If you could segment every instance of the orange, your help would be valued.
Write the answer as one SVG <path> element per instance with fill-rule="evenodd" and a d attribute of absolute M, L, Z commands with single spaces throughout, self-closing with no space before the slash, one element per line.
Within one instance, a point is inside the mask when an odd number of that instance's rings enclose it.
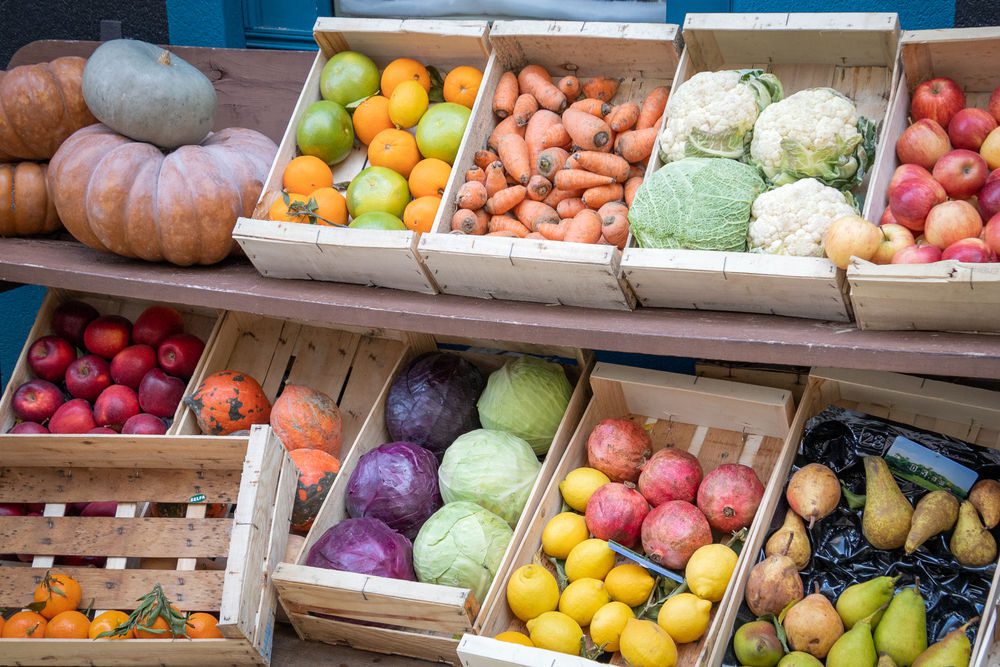
<path fill-rule="evenodd" d="M 333 176 L 330 167 L 320 158 L 310 155 L 304 155 L 295 158 L 289 162 L 283 173 L 283 186 L 286 192 L 306 195 L 320 188 L 333 186 Z"/>
<path fill-rule="evenodd" d="M 368 158 L 370 165 L 384 167 L 392 170 L 406 178 L 421 159 L 414 136 L 402 130 L 392 129 L 387 129 L 378 133 L 368 148 Z"/>
<path fill-rule="evenodd" d="M 273 221 L 285 222 L 309 223 L 309 218 L 305 215 L 290 215 L 288 209 L 288 205 L 285 204 L 283 196 L 279 196 L 269 209 L 268 218 Z M 297 202 L 307 203 L 309 199 L 308 196 L 295 193 L 289 195 L 290 202 L 294 203 Z"/>
<path fill-rule="evenodd" d="M 202 612 L 191 613 L 186 622 L 187 636 L 193 639 L 206 639 L 223 638 L 223 635 L 217 626 L 219 621 L 212 615 Z"/>
<path fill-rule="evenodd" d="M 408 179 L 408 183 L 411 194 L 416 198 L 427 196 L 442 196 L 451 172 L 451 166 L 442 160 L 434 158 L 427 158 L 419 162 L 412 170 Z"/>
<path fill-rule="evenodd" d="M 405 226 L 412 231 L 425 232 L 430 232 L 442 198 L 438 196 L 424 196 L 413 200 L 409 203 L 404 211 L 403 221 Z"/>
<path fill-rule="evenodd" d="M 416 81 L 421 84 L 425 91 L 429 92 L 431 85 L 429 73 L 426 67 L 420 63 L 410 58 L 400 58 L 393 61 L 386 67 L 381 76 L 381 94 L 387 98 L 391 96 L 397 85 L 405 81 Z"/>
<path fill-rule="evenodd" d="M 45 629 L 45 638 L 75 639 L 87 639 L 91 623 L 88 617 L 78 611 L 72 610 L 70 611 L 65 611 L 57 615 L 49 621 Z"/>
<path fill-rule="evenodd" d="M 43 580 L 35 589 L 33 597 L 34 602 L 39 603 L 45 602 L 39 613 L 47 619 L 51 619 L 63 611 L 76 610 L 80 605 L 82 593 L 79 583 L 74 579 L 66 574 L 55 572 L 47 572 Z"/>
<path fill-rule="evenodd" d="M 97 639 L 100 634 L 114 630 L 128 621 L 129 615 L 121 611 L 112 610 L 101 613 L 91 622 L 88 633 L 89 639 Z M 135 635 L 133 630 L 129 630 L 127 634 L 122 636 L 106 637 L 100 639 L 113 640 L 133 639 Z"/>
<path fill-rule="evenodd" d="M 395 126 L 389 116 L 389 98 L 381 95 L 375 95 L 367 99 L 356 108 L 353 114 L 353 122 L 355 134 L 362 144 L 369 145 L 376 135 L 384 129 L 393 129 Z"/>
<path fill-rule="evenodd" d="M 25 610 L 16 613 L 9 618 L 4 625 L 0 637 L 7 639 L 17 638 L 44 639 L 47 622 L 46 618 L 35 612 Z"/>
<path fill-rule="evenodd" d="M 172 634 L 169 630 L 169 626 L 166 620 L 161 616 L 157 616 L 151 625 L 147 621 L 142 623 L 153 630 L 163 630 L 167 632 L 160 633 L 143 630 L 137 628 L 135 634 L 137 639 L 172 639 Z"/>
<path fill-rule="evenodd" d="M 450 71 L 444 79 L 443 96 L 445 101 L 462 105 L 471 109 L 474 103 L 483 78 L 483 72 L 473 67 L 467 66 L 460 66 Z"/>
<path fill-rule="evenodd" d="M 315 220 L 315 224 L 323 226 L 331 226 L 327 221 L 344 225 L 348 224 L 348 214 L 346 200 L 342 194 L 332 187 L 318 189 L 310 194 L 309 198 L 315 200 L 317 207 L 314 212 L 319 217 Z"/>

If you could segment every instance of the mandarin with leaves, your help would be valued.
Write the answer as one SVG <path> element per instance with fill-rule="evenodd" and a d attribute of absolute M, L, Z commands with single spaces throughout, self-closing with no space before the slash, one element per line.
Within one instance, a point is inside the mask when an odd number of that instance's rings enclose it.
<path fill-rule="evenodd" d="M 79 607 L 82 597 L 82 591 L 79 583 L 67 574 L 49 571 L 34 590 L 32 609 L 38 612 L 47 619 L 51 619 L 61 612 L 75 610 Z"/>
<path fill-rule="evenodd" d="M 43 639 L 45 635 L 45 630 L 48 622 L 46 618 L 37 612 L 24 610 L 16 613 L 6 620 L 0 633 L 0 637 L 7 639 Z"/>
<path fill-rule="evenodd" d="M 189 615 L 186 620 L 187 636 L 192 639 L 210 639 L 223 638 L 224 636 L 218 628 L 218 619 L 211 614 L 202 612 L 196 612 Z"/>

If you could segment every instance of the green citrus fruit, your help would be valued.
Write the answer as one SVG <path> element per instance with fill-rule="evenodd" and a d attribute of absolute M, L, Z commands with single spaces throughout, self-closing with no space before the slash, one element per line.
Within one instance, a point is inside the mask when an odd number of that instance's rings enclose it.
<path fill-rule="evenodd" d="M 329 101 L 316 101 L 307 108 L 298 125 L 296 137 L 299 150 L 303 155 L 312 155 L 331 165 L 343 161 L 351 152 L 354 140 L 354 131 L 351 117 L 342 105 Z"/>
<path fill-rule="evenodd" d="M 347 206 L 352 218 L 356 218 L 373 211 L 385 212 L 401 219 L 410 197 L 407 181 L 402 175 L 386 167 L 374 166 L 363 170 L 353 179 L 347 190 Z"/>
<path fill-rule="evenodd" d="M 442 103 L 431 106 L 421 118 L 417 126 L 416 138 L 419 149 L 424 158 L 435 158 L 443 160 L 449 164 L 453 164 L 463 137 L 471 112 L 467 107 L 452 103 Z"/>
<path fill-rule="evenodd" d="M 397 217 L 388 213 L 377 211 L 371 211 L 361 215 L 353 220 L 348 226 L 352 228 L 388 230 L 400 230 L 404 231 L 407 229 L 403 222 Z"/>
<path fill-rule="evenodd" d="M 374 94 L 379 90 L 380 74 L 378 68 L 367 55 L 350 51 L 345 51 L 336 54 L 325 64 L 321 72 L 320 88 L 323 99 L 333 101 L 345 106 Z"/>

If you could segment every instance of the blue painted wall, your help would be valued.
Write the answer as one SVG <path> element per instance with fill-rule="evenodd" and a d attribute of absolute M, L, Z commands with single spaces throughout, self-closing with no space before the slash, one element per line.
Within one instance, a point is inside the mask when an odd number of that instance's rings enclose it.
<path fill-rule="evenodd" d="M 0 311 L 3 315 L 4 326 L 0 328 L 0 376 L 2 376 L 2 386 L 6 386 L 28 334 L 33 324 L 37 312 L 45 293 L 45 288 L 34 286 L 26 286 L 0 293 Z"/>
<path fill-rule="evenodd" d="M 955 7 L 955 0 L 731 0 L 732 12 L 899 12 L 901 25 L 905 29 L 910 30 L 952 27 L 954 23 Z"/>
<path fill-rule="evenodd" d="M 166 0 L 170 43 L 178 45 L 241 48 L 245 47 L 245 41 L 242 16 L 243 16 L 242 0 Z"/>

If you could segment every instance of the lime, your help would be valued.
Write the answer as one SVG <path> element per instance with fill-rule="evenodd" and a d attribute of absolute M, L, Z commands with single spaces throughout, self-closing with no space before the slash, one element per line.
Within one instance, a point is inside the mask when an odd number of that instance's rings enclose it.
<path fill-rule="evenodd" d="M 378 211 L 372 211 L 361 215 L 356 218 L 348 225 L 350 228 L 361 229 L 394 230 L 406 230 L 405 224 L 399 218 L 391 214 Z"/>
<path fill-rule="evenodd" d="M 379 88 L 380 74 L 377 66 L 367 55 L 351 51 L 336 53 L 324 66 L 320 78 L 320 90 L 323 98 L 346 106 L 376 93 Z"/>
<path fill-rule="evenodd" d="M 441 103 L 430 107 L 423 115 L 417 125 L 416 136 L 418 147 L 423 157 L 440 159 L 453 165 L 472 111 L 467 107 L 452 103 Z"/>
<path fill-rule="evenodd" d="M 303 114 L 298 126 L 296 136 L 299 151 L 304 155 L 318 157 L 328 164 L 335 164 L 344 160 L 351 152 L 354 140 L 354 131 L 351 118 L 342 105 L 329 101 L 319 101 L 310 105 Z"/>
<path fill-rule="evenodd" d="M 348 209 L 352 217 L 356 218 L 368 212 L 375 211 L 385 212 L 401 219 L 410 200 L 410 196 L 407 181 L 404 177 L 391 169 L 379 166 L 374 166 L 362 170 L 350 183 L 346 195 Z"/>

